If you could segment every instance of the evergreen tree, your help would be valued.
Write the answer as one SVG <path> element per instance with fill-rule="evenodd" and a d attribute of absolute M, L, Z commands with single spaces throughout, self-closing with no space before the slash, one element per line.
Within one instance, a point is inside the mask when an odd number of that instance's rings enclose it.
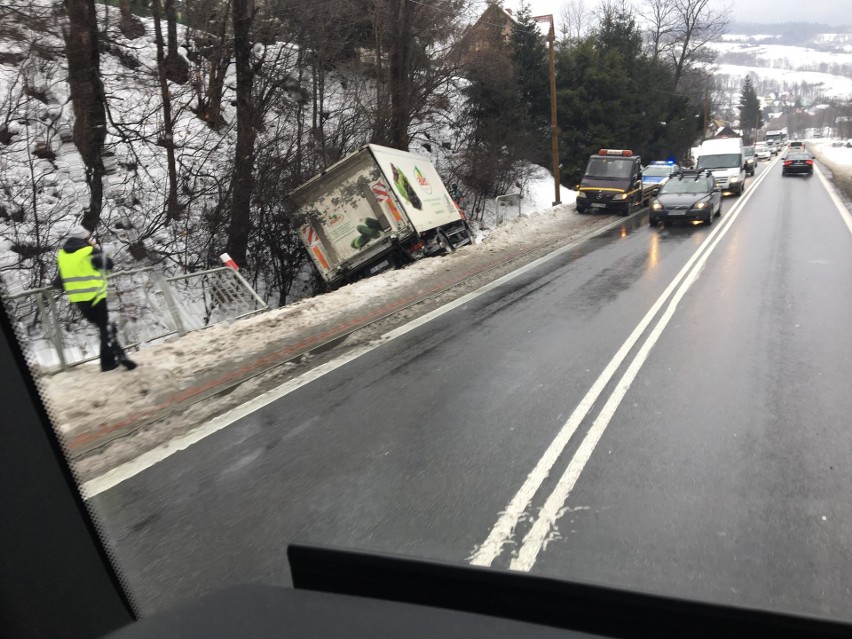
<path fill-rule="evenodd" d="M 747 141 L 751 142 L 753 138 L 753 130 L 763 127 L 763 121 L 760 102 L 752 83 L 750 76 L 747 76 L 744 81 L 740 97 L 739 110 L 740 108 L 740 121 L 741 127 L 745 133 Z"/>
<path fill-rule="evenodd" d="M 549 53 L 542 33 L 532 16 L 529 5 L 523 1 L 516 17 L 517 23 L 513 26 L 512 37 L 512 59 L 517 83 L 523 105 L 529 120 L 529 125 L 533 130 L 542 131 L 548 128 L 550 114 Z"/>
<path fill-rule="evenodd" d="M 557 103 L 560 130 L 560 161 L 563 166 L 564 183 L 572 187 L 579 181 L 589 156 L 601 148 L 628 148 L 641 155 L 645 161 L 683 157 L 697 136 L 697 107 L 687 97 L 671 92 L 674 85 L 674 69 L 672 64 L 645 54 L 642 49 L 641 33 L 631 12 L 625 4 L 612 4 L 602 16 L 598 28 L 587 38 L 559 50 L 557 57 Z"/>

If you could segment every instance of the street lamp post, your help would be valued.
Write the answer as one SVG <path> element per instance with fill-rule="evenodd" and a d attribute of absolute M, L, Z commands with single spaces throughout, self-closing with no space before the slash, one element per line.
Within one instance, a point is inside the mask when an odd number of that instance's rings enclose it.
<path fill-rule="evenodd" d="M 549 64 L 550 86 L 551 108 L 551 134 L 554 187 L 555 198 L 554 196 L 553 206 L 561 204 L 560 187 L 560 170 L 558 146 L 558 132 L 556 101 L 555 62 L 554 44 L 555 34 L 553 15 L 549 15 L 535 16 L 533 19 L 537 22 L 544 22 L 549 23 L 548 41 L 549 45 Z"/>

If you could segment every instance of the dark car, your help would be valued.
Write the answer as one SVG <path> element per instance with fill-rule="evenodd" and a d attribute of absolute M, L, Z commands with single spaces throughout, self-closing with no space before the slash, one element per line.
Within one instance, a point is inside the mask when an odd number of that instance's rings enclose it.
<path fill-rule="evenodd" d="M 782 169 L 782 176 L 797 174 L 805 174 L 809 176 L 813 175 L 813 160 L 811 155 L 803 152 L 790 152 L 783 162 Z"/>
<path fill-rule="evenodd" d="M 697 171 L 682 171 L 672 176 L 660 190 L 650 207 L 650 225 L 655 225 L 661 221 L 668 223 L 681 220 L 688 221 L 700 220 L 707 224 L 711 224 L 714 216 L 721 214 L 722 193 L 720 188 L 716 186 L 712 172 L 705 170 Z"/>
<path fill-rule="evenodd" d="M 743 167 L 745 170 L 747 175 L 753 176 L 755 172 L 755 168 L 757 160 L 756 159 L 754 146 L 743 146 L 744 163 Z"/>

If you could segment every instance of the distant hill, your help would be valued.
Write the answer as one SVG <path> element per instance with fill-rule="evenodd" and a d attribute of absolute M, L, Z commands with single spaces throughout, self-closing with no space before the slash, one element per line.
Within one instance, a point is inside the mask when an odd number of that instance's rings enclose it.
<path fill-rule="evenodd" d="M 821 35 L 828 34 L 847 34 L 852 36 L 852 25 L 831 25 L 815 23 L 799 22 L 770 24 L 766 23 L 748 23 L 742 22 L 732 24 L 729 29 L 729 33 L 746 36 L 774 36 L 773 43 L 797 46 L 807 46 L 819 40 Z"/>

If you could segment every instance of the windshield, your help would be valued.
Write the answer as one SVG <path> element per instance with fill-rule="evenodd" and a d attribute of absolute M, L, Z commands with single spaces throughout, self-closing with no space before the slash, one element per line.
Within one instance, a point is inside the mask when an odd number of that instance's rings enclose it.
<path fill-rule="evenodd" d="M 671 168 L 668 166 L 648 166 L 643 169 L 643 177 L 663 177 L 671 175 Z"/>
<path fill-rule="evenodd" d="M 741 162 L 741 157 L 737 154 L 720 154 L 718 155 L 708 155 L 699 157 L 696 168 L 701 169 L 717 169 L 736 168 L 740 166 Z"/>
<path fill-rule="evenodd" d="M 1 0 L 0 19 L 0 293 L 85 503 L 142 617 L 237 584 L 292 585 L 287 545 L 299 541 L 727 604 L 852 621 L 852 427 L 852 235 L 844 222 L 852 191 L 852 122 L 845 122 L 843 63 L 825 67 L 821 86 L 794 81 L 814 52 L 790 41 L 788 27 L 766 24 L 759 32 L 800 52 L 775 59 L 748 34 L 688 38 L 689 24 L 667 25 L 664 54 L 655 56 L 638 2 L 590 14 L 555 43 L 552 63 L 533 16 L 470 0 L 297 1 Z M 746 177 L 738 145 L 768 128 L 785 129 L 817 156 L 811 167 L 750 160 Z M 809 5 L 807 39 L 843 47 Z M 708 171 L 666 181 L 670 166 L 640 167 L 643 160 L 693 164 Z M 728 15 L 721 3 L 708 3 L 701 34 L 716 34 Z M 829 24 L 852 24 L 852 3 L 836 3 Z M 713 53 L 722 69 L 749 69 L 749 78 L 708 73 Z M 824 130 L 845 141 L 839 147 L 811 136 Z"/>
<path fill-rule="evenodd" d="M 634 162 L 628 159 L 614 158 L 591 158 L 588 163 L 585 174 L 588 177 L 610 179 L 630 179 L 633 170 Z"/>
<path fill-rule="evenodd" d="M 676 179 L 667 181 L 660 190 L 660 195 L 667 194 L 679 194 L 690 193 L 692 194 L 709 193 L 712 188 L 708 183 L 707 178 L 694 179 L 687 177 L 681 179 Z"/>
<path fill-rule="evenodd" d="M 751 146 L 745 146 L 743 147 L 744 155 L 749 156 L 754 155 L 755 147 Z"/>

